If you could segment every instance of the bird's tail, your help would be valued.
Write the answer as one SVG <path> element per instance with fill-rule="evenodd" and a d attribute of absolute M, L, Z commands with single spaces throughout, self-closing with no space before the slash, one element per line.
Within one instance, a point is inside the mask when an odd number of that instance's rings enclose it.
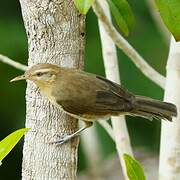
<path fill-rule="evenodd" d="M 134 109 L 131 113 L 131 114 L 137 116 L 141 116 L 150 119 L 154 118 L 158 119 L 162 119 L 170 121 L 172 121 L 172 117 L 175 116 L 176 118 L 177 114 L 177 109 L 175 105 L 170 103 L 164 102 L 157 100 L 156 100 L 149 98 L 140 96 L 136 96 L 135 99 L 134 105 Z"/>

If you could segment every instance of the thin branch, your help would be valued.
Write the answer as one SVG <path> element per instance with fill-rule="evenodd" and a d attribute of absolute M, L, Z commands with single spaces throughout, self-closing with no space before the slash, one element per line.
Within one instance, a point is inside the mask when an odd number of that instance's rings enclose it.
<path fill-rule="evenodd" d="M 118 60 L 117 53 L 115 45 L 113 41 L 107 33 L 106 30 L 103 25 L 103 23 L 100 18 L 99 21 L 99 27 L 101 40 L 103 57 L 106 75 L 107 78 L 115 82 L 120 84 L 120 78 L 118 64 Z M 113 117 L 112 115 L 111 119 L 113 130 L 114 138 L 116 145 L 117 152 L 121 163 L 122 169 L 125 179 L 128 179 L 126 171 L 126 168 L 123 156 L 124 153 L 127 153 L 133 156 L 130 140 L 127 127 L 126 124 L 125 117 L 123 116 Z M 105 15 L 111 23 L 111 17 L 107 2 L 105 2 L 99 1 L 100 4 L 103 10 Z"/>
<path fill-rule="evenodd" d="M 115 141 L 113 129 L 112 128 L 107 121 L 103 120 L 99 120 L 98 122 L 106 131 L 114 142 L 114 139 Z"/>
<path fill-rule="evenodd" d="M 107 33 L 112 39 L 117 46 L 129 57 L 140 70 L 146 76 L 162 88 L 166 87 L 165 86 L 165 77 L 163 76 L 155 70 L 146 62 L 142 56 L 138 54 L 136 50 L 127 42 L 115 28 L 108 18 L 105 14 L 99 0 L 96 0 L 93 5 L 93 9 L 97 16 L 101 21 Z M 105 3 L 105 2 L 106 1 L 102 2 Z"/>
<path fill-rule="evenodd" d="M 0 55 L 0 61 L 9 65 L 15 68 L 20 70 L 25 71 L 27 70 L 27 66 L 19 63 L 9 58 L 8 57 L 1 54 Z"/>
<path fill-rule="evenodd" d="M 86 131 L 81 134 L 81 143 L 85 157 L 86 157 L 86 162 L 88 170 L 88 172 L 92 175 L 94 180 L 106 180 L 98 175 L 100 174 L 100 170 L 96 167 L 99 166 L 101 166 L 103 160 L 102 155 L 102 147 L 101 149 L 100 145 L 96 128 L 97 127 L 93 126 Z"/>

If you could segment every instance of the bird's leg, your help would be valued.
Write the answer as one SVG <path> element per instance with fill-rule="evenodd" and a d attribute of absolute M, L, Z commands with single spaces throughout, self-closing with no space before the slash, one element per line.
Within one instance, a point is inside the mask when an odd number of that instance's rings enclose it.
<path fill-rule="evenodd" d="M 54 142 L 50 142 L 53 143 L 60 145 L 64 143 L 77 136 L 80 135 L 81 132 L 90 127 L 93 125 L 93 122 L 87 121 L 83 121 L 85 122 L 85 126 L 81 128 L 72 134 L 68 135 L 66 135 L 66 136 L 61 138 L 58 140 Z"/>

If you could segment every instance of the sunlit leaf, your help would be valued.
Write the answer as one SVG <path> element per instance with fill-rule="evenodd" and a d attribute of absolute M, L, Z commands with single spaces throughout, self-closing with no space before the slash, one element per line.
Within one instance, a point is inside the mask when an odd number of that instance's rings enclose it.
<path fill-rule="evenodd" d="M 75 5 L 76 7 L 80 12 L 81 13 L 85 15 L 86 15 L 89 10 L 94 2 L 94 0 L 74 0 Z"/>
<path fill-rule="evenodd" d="M 27 128 L 25 128 L 17 130 L 9 135 L 1 141 L 0 142 L 0 166 L 2 162 L 2 161 L 7 155 L 14 147 L 17 144 L 24 134 L 26 132 L 30 129 Z"/>
<path fill-rule="evenodd" d="M 173 35 L 176 40 L 176 41 L 180 41 L 180 0 L 155 0 L 161 16 L 165 24 L 169 30 Z"/>
<path fill-rule="evenodd" d="M 129 29 L 127 24 L 125 20 L 121 14 L 119 10 L 116 6 L 112 0 L 107 0 L 107 2 L 108 2 L 111 13 L 114 18 L 116 22 L 116 23 L 121 31 L 122 31 L 125 36 L 128 36 L 129 32 Z"/>
<path fill-rule="evenodd" d="M 129 180 L 146 180 L 143 169 L 139 162 L 131 157 L 130 155 L 126 154 L 124 154 L 123 157 L 125 161 L 127 173 Z"/>

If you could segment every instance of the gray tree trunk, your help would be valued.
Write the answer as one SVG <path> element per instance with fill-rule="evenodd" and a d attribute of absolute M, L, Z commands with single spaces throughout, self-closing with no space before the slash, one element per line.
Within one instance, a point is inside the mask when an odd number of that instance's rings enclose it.
<path fill-rule="evenodd" d="M 33 83 L 28 82 L 26 94 L 26 126 L 32 129 L 26 134 L 23 152 L 22 177 L 23 180 L 46 180 L 51 179 L 56 180 L 72 180 L 76 179 L 77 163 L 77 159 L 78 137 L 61 146 L 57 146 L 53 144 L 48 143 L 57 139 L 57 136 L 62 136 L 73 133 L 78 127 L 77 120 L 68 116 L 52 105 L 49 102 L 46 98 L 42 97 L 37 88 Z M 39 63 L 52 63 L 61 66 L 81 68 L 83 67 L 84 39 L 84 17 L 80 15 L 74 6 L 73 0 L 20 0 L 24 22 L 28 38 L 29 50 L 29 58 L 28 65 L 31 65 Z"/>

